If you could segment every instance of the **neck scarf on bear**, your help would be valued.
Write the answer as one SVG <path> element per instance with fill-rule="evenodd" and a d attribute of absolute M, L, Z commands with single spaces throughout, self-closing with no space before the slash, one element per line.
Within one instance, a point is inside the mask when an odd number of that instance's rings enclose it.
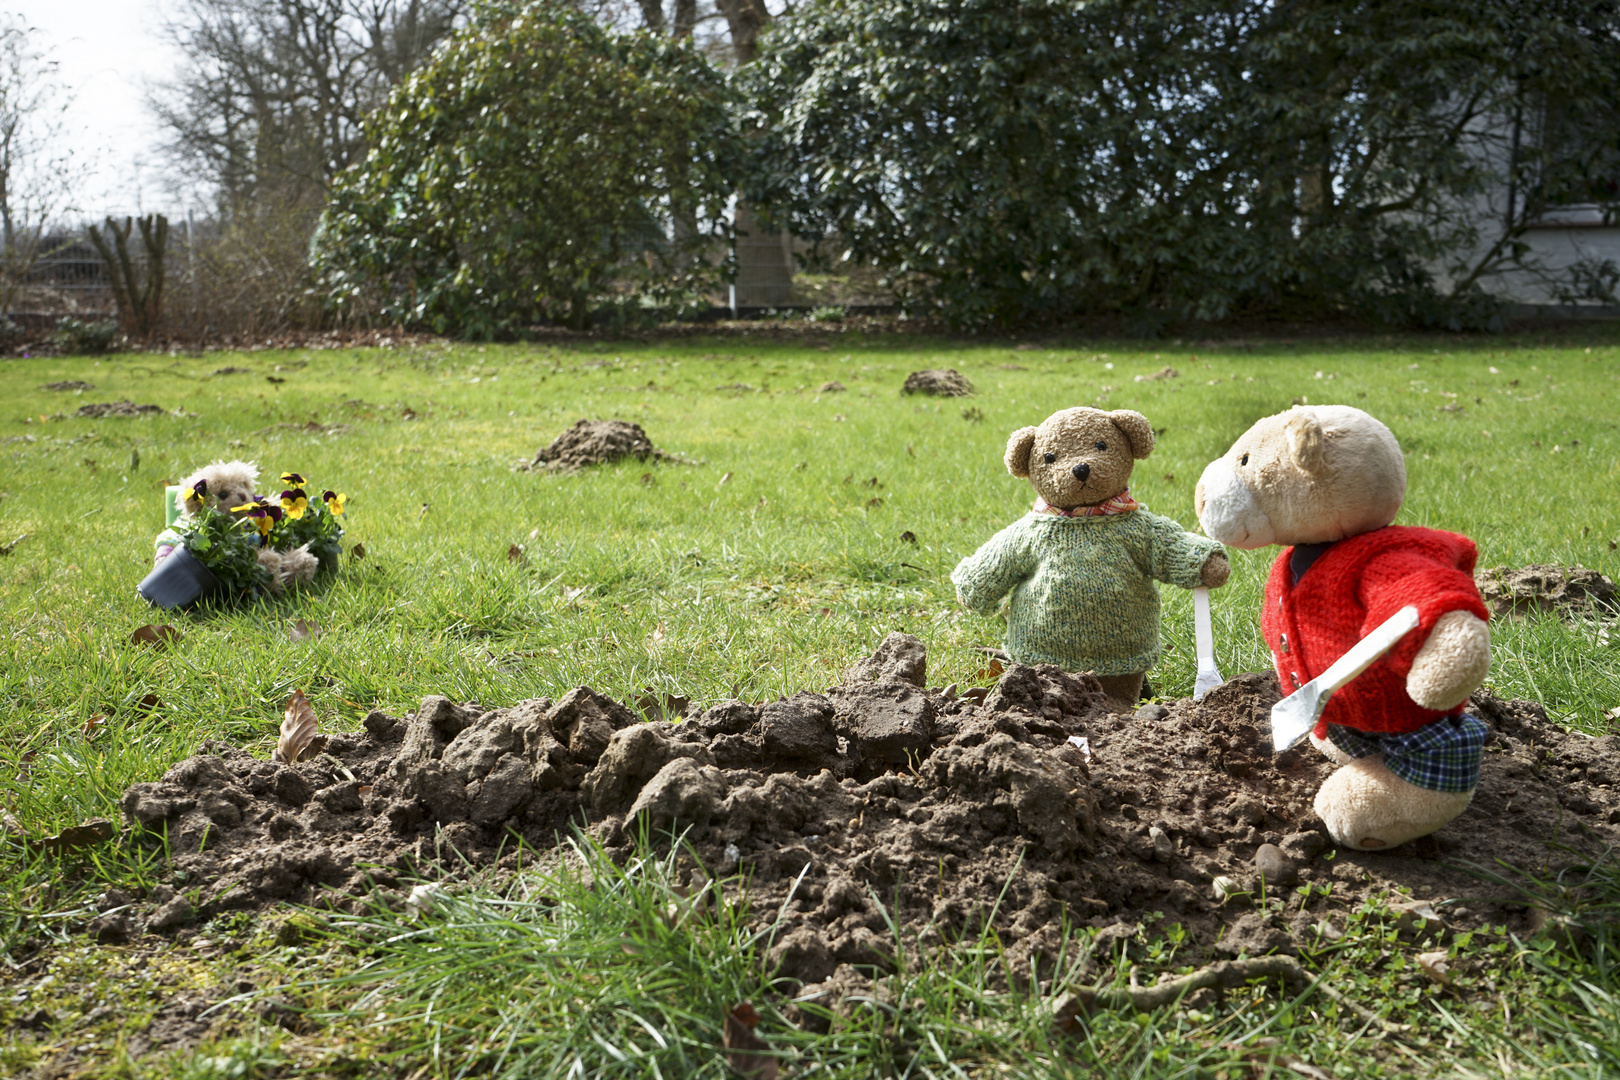
<path fill-rule="evenodd" d="M 1034 512 L 1070 517 L 1108 516 L 1137 510 L 1139 505 L 1130 494 L 1128 487 L 1115 496 L 1099 504 L 1091 506 L 1079 506 L 1069 509 L 1064 509 L 1052 506 L 1041 497 L 1037 498 L 1034 505 Z"/>

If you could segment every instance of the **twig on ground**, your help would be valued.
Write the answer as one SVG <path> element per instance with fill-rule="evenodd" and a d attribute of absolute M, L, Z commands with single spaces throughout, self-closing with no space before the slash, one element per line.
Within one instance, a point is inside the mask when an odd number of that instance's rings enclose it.
<path fill-rule="evenodd" d="M 1147 987 L 1100 987 L 1083 988 L 1060 995 L 1054 1006 L 1055 1023 L 1064 1031 L 1077 1030 L 1083 1016 L 1098 1009 L 1147 1011 L 1169 1005 L 1198 990 L 1206 988 L 1235 988 L 1254 978 L 1276 977 L 1305 991 L 1317 990 L 1384 1036 L 1401 1036 L 1410 1028 L 1384 1020 L 1305 970 L 1295 958 L 1286 956 L 1269 956 L 1242 960 L 1215 962 L 1186 975 Z"/>

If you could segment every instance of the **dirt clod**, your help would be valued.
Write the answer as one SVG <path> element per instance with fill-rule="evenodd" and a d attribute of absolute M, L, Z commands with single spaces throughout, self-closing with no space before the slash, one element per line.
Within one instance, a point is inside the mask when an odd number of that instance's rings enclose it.
<path fill-rule="evenodd" d="M 1620 614 L 1620 592 L 1613 581 L 1597 571 L 1580 566 L 1529 565 L 1522 567 L 1499 566 L 1477 572 L 1476 580 L 1485 603 L 1498 615 L 1520 615 L 1546 610 L 1565 618 L 1594 613 L 1607 617 Z"/>
<path fill-rule="evenodd" d="M 160 406 L 152 404 L 136 404 L 126 400 L 117 402 L 87 404 L 77 409 L 75 416 L 90 418 L 125 417 L 137 417 L 145 415 L 158 414 L 164 411 Z"/>
<path fill-rule="evenodd" d="M 531 467 L 552 471 L 569 472 L 595 465 L 605 464 L 631 457 L 641 461 L 668 459 L 672 457 L 657 449 L 640 425 L 618 420 L 599 420 L 581 419 L 536 455 Z"/>
<path fill-rule="evenodd" d="M 910 373 L 901 389 L 903 394 L 920 394 L 947 397 L 960 397 L 971 396 L 974 392 L 974 388 L 969 380 L 954 369 L 931 369 Z"/>
<path fill-rule="evenodd" d="M 1525 919 L 1522 894 L 1470 873 L 1466 867 L 1520 866 L 1544 875 L 1620 842 L 1608 795 L 1620 778 L 1620 738 L 1566 734 L 1534 703 L 1476 695 L 1471 708 L 1491 729 L 1473 807 L 1438 834 L 1387 852 L 1330 851 L 1311 801 L 1333 766 L 1307 746 L 1273 756 L 1268 711 L 1280 695 L 1273 674 L 1241 674 L 1198 701 L 1171 701 L 1150 717 L 1118 712 L 1092 677 L 1012 663 L 983 699 L 926 688 L 923 643 L 897 634 L 825 694 L 803 693 L 761 706 L 730 700 L 672 721 L 643 722 L 625 706 L 588 688 L 495 709 L 434 696 L 401 718 L 373 711 L 358 734 L 337 734 L 314 759 L 283 765 L 218 743 L 123 796 L 124 816 L 156 846 L 166 834 L 173 870 L 184 871 L 197 919 L 291 901 L 354 911 L 375 895 L 397 906 L 455 889 L 460 878 L 518 873 L 517 839 L 531 862 L 579 828 L 616 858 L 628 858 L 638 837 L 682 832 L 708 874 L 740 875 L 760 926 L 786 911 L 769 951 L 782 977 L 825 990 L 829 1002 L 894 966 L 889 918 L 922 947 L 941 946 L 992 923 L 1007 944 L 1014 978 L 1050 969 L 1064 922 L 1101 928 L 1099 957 L 1130 949 L 1158 911 L 1188 930 L 1187 963 L 1296 949 L 1296 936 L 1331 923 L 1330 913 L 1379 895 L 1410 894 L 1414 932 Z M 156 891 L 133 906 L 147 927 L 183 924 L 177 894 Z M 1266 898 L 1302 905 L 1285 922 Z M 1302 902 L 1286 885 L 1325 887 Z"/>

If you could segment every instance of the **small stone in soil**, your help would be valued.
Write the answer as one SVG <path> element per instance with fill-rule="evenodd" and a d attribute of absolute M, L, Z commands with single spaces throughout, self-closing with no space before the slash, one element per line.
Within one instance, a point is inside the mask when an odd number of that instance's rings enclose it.
<path fill-rule="evenodd" d="M 1276 845 L 1267 843 L 1260 846 L 1256 852 L 1254 859 L 1255 868 L 1264 881 L 1272 885 L 1292 885 L 1298 878 L 1298 869 L 1292 860 Z"/>
<path fill-rule="evenodd" d="M 195 914 L 192 903 L 183 895 L 176 895 L 160 905 L 147 922 L 147 931 L 152 932 L 178 927 L 192 921 Z"/>

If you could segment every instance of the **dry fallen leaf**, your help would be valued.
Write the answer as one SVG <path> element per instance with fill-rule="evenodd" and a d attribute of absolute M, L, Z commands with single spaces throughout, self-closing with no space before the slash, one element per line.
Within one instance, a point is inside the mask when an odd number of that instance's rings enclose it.
<path fill-rule="evenodd" d="M 170 624 L 157 625 L 147 624 L 136 629 L 131 636 L 131 643 L 157 648 L 171 646 L 181 638 L 181 633 Z"/>
<path fill-rule="evenodd" d="M 366 556 L 366 550 L 363 543 L 356 543 L 351 550 L 351 557 L 356 560 L 363 560 Z"/>
<path fill-rule="evenodd" d="M 149 692 L 141 697 L 135 704 L 135 708 L 143 712 L 149 712 L 155 709 L 161 705 L 161 699 L 154 693 Z"/>
<path fill-rule="evenodd" d="M 718 482 L 717 486 L 723 485 L 732 479 L 733 473 L 729 471 L 724 473 Z"/>
<path fill-rule="evenodd" d="M 1005 669 L 1000 660 L 992 658 L 985 668 L 981 669 L 976 673 L 976 677 L 983 679 L 993 679 L 998 678 L 1004 673 Z"/>
<path fill-rule="evenodd" d="M 562 592 L 565 601 L 570 602 L 574 601 L 588 591 L 589 586 L 584 586 L 576 588 L 563 585 Z"/>
<path fill-rule="evenodd" d="M 308 639 L 318 639 L 323 632 L 319 624 L 300 618 L 294 622 L 289 632 L 290 640 L 295 643 Z"/>
<path fill-rule="evenodd" d="M 689 698 L 672 694 L 659 695 L 653 687 L 645 687 L 646 693 L 637 699 L 636 705 L 650 721 L 668 720 L 673 719 L 677 720 L 684 716 L 691 703 Z"/>
<path fill-rule="evenodd" d="M 915 534 L 909 530 L 905 530 L 899 536 L 899 540 L 902 542 L 915 545 L 918 542 Z"/>
<path fill-rule="evenodd" d="M 94 714 L 82 725 L 81 732 L 86 739 L 92 739 L 109 725 L 109 718 L 103 714 Z"/>
<path fill-rule="evenodd" d="M 507 554 L 508 561 L 512 563 L 522 563 L 525 559 L 524 546 L 514 543 L 509 546 Z"/>
<path fill-rule="evenodd" d="M 1446 950 L 1439 950 L 1417 954 L 1416 960 L 1425 975 L 1435 982 L 1443 986 L 1451 985 L 1448 960 L 1450 956 Z"/>
<path fill-rule="evenodd" d="M 753 1031 L 761 1017 L 750 1003 L 744 1002 L 730 1010 L 725 1017 L 723 1033 L 723 1044 L 729 1066 L 747 1080 L 775 1080 L 778 1074 L 778 1062 L 770 1054 L 770 1046 Z"/>
<path fill-rule="evenodd" d="M 111 821 L 103 818 L 89 820 L 79 825 L 65 828 L 57 835 L 27 842 L 30 849 L 51 854 L 59 854 L 109 841 L 115 834 L 115 829 Z"/>
<path fill-rule="evenodd" d="M 650 637 L 650 644 L 655 646 L 660 644 L 667 638 L 667 633 L 663 624 L 660 621 L 655 627 Z"/>
<path fill-rule="evenodd" d="M 308 748 L 316 736 L 318 720 L 312 707 L 301 690 L 295 690 L 287 705 L 277 746 L 271 760 L 287 763 L 296 763 Z"/>

